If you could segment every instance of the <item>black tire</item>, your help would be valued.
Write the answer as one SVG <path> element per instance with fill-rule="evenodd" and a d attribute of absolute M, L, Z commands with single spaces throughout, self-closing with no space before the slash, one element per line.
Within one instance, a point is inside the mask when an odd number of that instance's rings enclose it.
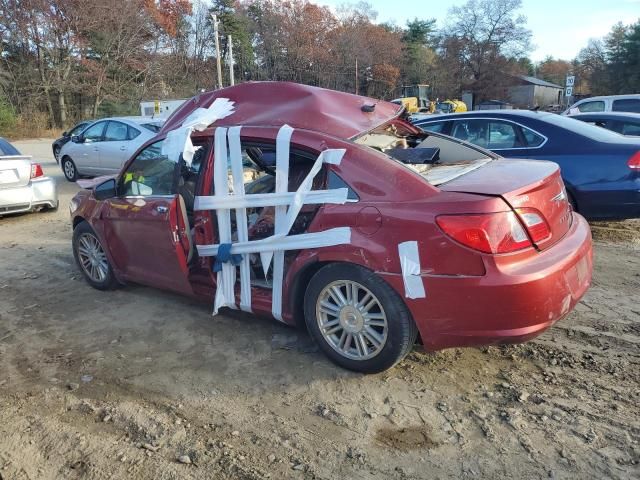
<path fill-rule="evenodd" d="M 88 283 L 93 287 L 100 290 L 109 290 L 118 286 L 118 282 L 113 272 L 112 268 L 101 244 L 100 240 L 94 231 L 88 223 L 84 221 L 74 227 L 72 244 L 74 257 L 77 265 Z M 86 242 L 93 242 L 94 240 L 102 251 L 103 256 L 94 256 L 93 258 L 98 263 L 102 262 L 102 268 L 103 276 L 97 270 L 101 267 L 94 265 L 96 275 L 92 276 L 92 265 L 84 266 L 82 262 L 87 263 L 86 254 L 81 252 L 82 248 L 87 246 Z"/>
<path fill-rule="evenodd" d="M 61 160 L 61 167 L 64 175 L 67 180 L 71 182 L 75 182 L 78 177 L 78 173 L 75 164 L 70 157 L 66 156 Z"/>
<path fill-rule="evenodd" d="M 60 146 L 56 145 L 55 147 L 54 145 L 53 152 L 54 158 L 57 164 L 60 164 L 60 150 L 61 150 Z"/>
<path fill-rule="evenodd" d="M 376 373 L 389 369 L 398 363 L 411 351 L 417 336 L 417 329 L 410 313 L 401 297 L 381 278 L 371 271 L 359 266 L 345 263 L 334 263 L 321 268 L 312 278 L 305 293 L 304 306 L 305 321 L 310 334 L 326 355 L 336 364 L 347 369 L 364 373 Z M 321 331 L 318 318 L 327 313 L 318 312 L 319 300 L 324 299 L 326 294 L 335 298 L 328 290 L 332 285 L 340 288 L 341 282 L 359 285 L 363 290 L 357 290 L 355 294 L 358 298 L 352 305 L 364 303 L 364 297 L 371 294 L 379 307 L 375 315 L 385 316 L 386 327 L 376 327 L 378 333 L 386 331 L 386 338 L 378 347 L 379 351 L 369 358 L 355 359 L 337 351 L 343 343 L 341 339 L 338 346 L 331 344 L 332 338 L 327 339 Z M 363 327 L 357 323 L 368 320 L 357 319 L 352 313 L 353 328 L 360 328 L 363 336 L 357 332 L 353 334 L 353 340 L 349 340 L 348 350 L 359 356 L 367 348 L 375 350 L 376 346 L 367 337 L 361 351 L 357 336 L 364 337 Z M 331 321 L 343 324 L 343 316 L 334 315 Z M 343 327 L 324 328 L 329 331 L 340 328 L 344 331 Z M 340 315 L 344 315 L 344 306 L 340 311 Z M 334 339 L 339 336 L 336 332 Z"/>

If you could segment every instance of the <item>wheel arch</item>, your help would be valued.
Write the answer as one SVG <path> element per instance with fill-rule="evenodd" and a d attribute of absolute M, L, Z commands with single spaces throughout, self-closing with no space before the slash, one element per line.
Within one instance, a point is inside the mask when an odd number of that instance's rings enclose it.
<path fill-rule="evenodd" d="M 75 229 L 80 223 L 88 221 L 85 218 L 80 215 L 73 217 L 72 225 L 72 229 Z"/>
<path fill-rule="evenodd" d="M 304 317 L 304 303 L 306 290 L 311 279 L 319 270 L 328 265 L 337 264 L 341 264 L 358 267 L 369 271 L 374 274 L 400 296 L 403 302 L 405 301 L 404 297 L 398 292 L 385 280 L 383 276 L 377 275 L 376 271 L 365 264 L 337 259 L 324 259 L 322 260 L 310 261 L 303 265 L 293 276 L 291 284 L 293 287 L 290 291 L 288 301 L 288 306 L 290 310 L 294 324 L 298 328 L 302 328 L 306 330 L 306 325 Z M 407 306 L 407 310 L 412 322 L 417 326 L 411 310 Z M 423 344 L 419 328 L 416 343 Z"/>
<path fill-rule="evenodd" d="M 310 261 L 301 267 L 295 274 L 291 283 L 293 287 L 290 291 L 288 302 L 294 324 L 298 328 L 306 329 L 306 324 L 304 318 L 304 299 L 309 281 L 320 269 L 329 264 L 338 262 L 328 261 Z"/>

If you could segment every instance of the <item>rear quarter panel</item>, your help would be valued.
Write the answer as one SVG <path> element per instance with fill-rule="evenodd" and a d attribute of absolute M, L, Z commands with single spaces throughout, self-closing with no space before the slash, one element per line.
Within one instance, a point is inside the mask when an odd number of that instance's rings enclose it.
<path fill-rule="evenodd" d="M 330 262 L 346 262 L 358 265 L 379 273 L 401 274 L 398 244 L 405 241 L 418 241 L 422 273 L 437 275 L 483 275 L 485 271 L 481 255 L 456 243 L 444 235 L 435 223 L 435 216 L 444 213 L 476 213 L 509 209 L 502 199 L 496 197 L 441 191 L 427 183 L 423 178 L 389 158 L 366 147 L 333 140 L 324 140 L 328 148 L 346 148 L 347 152 L 341 164 L 330 167 L 359 195 L 359 201 L 342 205 L 323 205 L 309 228 L 310 232 L 321 231 L 336 227 L 349 226 L 352 232 L 350 244 L 301 251 L 287 271 L 283 300 L 285 321 L 293 323 L 297 304 L 303 296 L 306 282 L 300 281 L 306 271 Z M 404 289 L 399 289 L 397 293 L 404 298 Z"/>

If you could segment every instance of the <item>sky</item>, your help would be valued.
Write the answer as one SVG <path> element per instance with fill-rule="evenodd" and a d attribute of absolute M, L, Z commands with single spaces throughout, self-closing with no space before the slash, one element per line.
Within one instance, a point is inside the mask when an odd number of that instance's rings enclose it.
<path fill-rule="evenodd" d="M 559 59 L 572 60 L 587 43 L 590 38 L 599 38 L 605 36 L 614 24 L 620 21 L 625 24 L 634 23 L 640 19 L 640 0 L 523 0 L 523 6 L 519 13 L 523 14 L 527 19 L 527 26 L 532 31 L 534 48 L 529 57 L 536 63 L 549 56 Z M 453 6 L 464 4 L 466 0 L 367 0 L 378 13 L 377 22 L 392 21 L 399 25 L 404 25 L 406 21 L 417 17 L 423 19 L 436 18 L 440 29 L 446 22 L 448 10 Z M 329 6 L 333 8 L 344 3 L 357 3 L 357 1 L 333 0 L 311 0 L 315 3 Z"/>

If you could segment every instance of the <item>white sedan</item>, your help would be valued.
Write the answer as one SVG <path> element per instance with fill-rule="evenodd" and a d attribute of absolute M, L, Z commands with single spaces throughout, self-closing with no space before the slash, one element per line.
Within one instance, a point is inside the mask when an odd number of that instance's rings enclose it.
<path fill-rule="evenodd" d="M 21 155 L 17 149 L 4 139 L 0 137 L 0 217 L 7 214 L 46 209 L 51 210 L 57 209 L 59 204 L 55 180 L 44 175 L 40 164 L 32 162 L 31 156 Z"/>
<path fill-rule="evenodd" d="M 141 117 L 119 117 L 102 119 L 90 125 L 78 135 L 72 137 L 70 142 L 64 145 L 60 152 L 61 168 L 68 181 L 76 181 L 79 176 L 91 176 L 110 175 L 118 173 L 123 165 L 140 146 L 156 135 L 162 125 L 160 120 Z"/>

